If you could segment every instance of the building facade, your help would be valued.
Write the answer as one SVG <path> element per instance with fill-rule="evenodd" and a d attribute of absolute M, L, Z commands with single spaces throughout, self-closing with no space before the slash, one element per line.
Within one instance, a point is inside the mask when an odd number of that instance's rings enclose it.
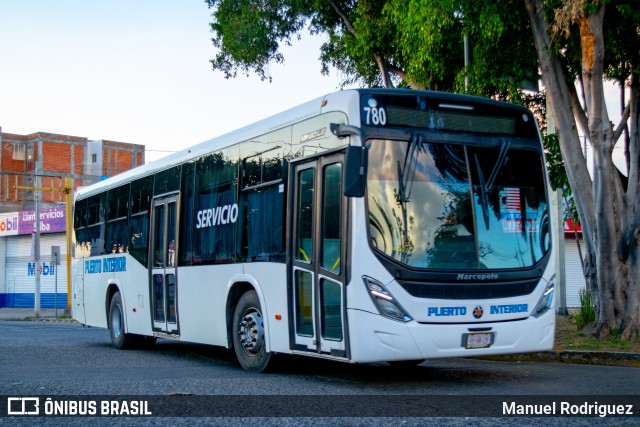
<path fill-rule="evenodd" d="M 72 213 L 66 213 L 64 187 L 66 178 L 70 179 L 74 190 L 141 165 L 145 163 L 145 146 L 106 140 L 91 140 L 81 137 L 41 132 L 25 135 L 4 133 L 0 127 L 0 307 L 34 307 L 35 275 L 40 274 L 41 308 L 54 307 L 63 308 L 67 306 L 66 240 L 65 235 L 66 216 Z M 40 251 L 41 269 L 36 273 L 33 252 L 36 216 L 36 203 L 40 204 Z M 60 248 L 60 263 L 56 264 L 52 249 Z"/>

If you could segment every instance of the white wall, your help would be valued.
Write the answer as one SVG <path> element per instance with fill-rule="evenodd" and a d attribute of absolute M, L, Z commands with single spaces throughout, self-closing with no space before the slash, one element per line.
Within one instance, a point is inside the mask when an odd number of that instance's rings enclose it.
<path fill-rule="evenodd" d="M 6 237 L 0 237 L 0 272 L 6 272 Z M 0 293 L 7 293 L 6 286 L 5 274 L 0 273 Z"/>

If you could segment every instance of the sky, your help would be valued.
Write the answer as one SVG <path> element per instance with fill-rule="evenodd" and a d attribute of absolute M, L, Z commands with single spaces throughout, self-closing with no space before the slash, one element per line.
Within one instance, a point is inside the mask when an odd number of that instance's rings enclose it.
<path fill-rule="evenodd" d="M 255 75 L 225 79 L 222 72 L 212 70 L 210 62 L 216 52 L 211 41 L 213 35 L 210 31 L 211 12 L 203 0 L 0 0 L 0 126 L 5 133 L 27 134 L 39 131 L 146 145 L 147 162 L 231 131 L 325 94 L 339 89 L 340 76 L 334 69 L 328 77 L 320 74 L 319 48 L 325 39 L 307 33 L 291 47 L 282 49 L 286 63 L 270 65 L 271 82 L 262 81 Z M 611 120 L 619 118 L 618 90 L 608 90 Z"/>
<path fill-rule="evenodd" d="M 199 143 L 339 89 L 340 76 L 334 69 L 329 77 L 320 74 L 319 48 L 325 39 L 307 34 L 292 47 L 284 49 L 285 64 L 270 65 L 271 82 L 262 81 L 255 75 L 225 79 L 222 72 L 212 70 L 210 61 L 215 55 L 209 24 L 211 12 L 203 0 L 39 0 L 1 0 L 0 5 L 0 125 L 3 133 L 27 134 L 39 131 L 146 145 L 146 162 L 155 160 L 171 152 Z"/>

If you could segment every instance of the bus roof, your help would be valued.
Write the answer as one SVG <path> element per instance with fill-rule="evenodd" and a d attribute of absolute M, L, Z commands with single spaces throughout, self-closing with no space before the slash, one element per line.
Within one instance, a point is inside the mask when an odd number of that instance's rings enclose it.
<path fill-rule="evenodd" d="M 350 89 L 327 94 L 231 132 L 183 149 L 155 161 L 129 170 L 91 185 L 79 188 L 75 197 L 82 199 L 120 185 L 164 170 L 179 164 L 191 161 L 214 151 L 228 147 L 251 138 L 256 137 L 328 111 L 335 111 L 343 107 L 351 100 L 357 99 L 361 93 L 377 93 L 391 95 L 414 95 L 454 101 L 495 105 L 509 105 L 514 108 L 527 108 L 516 105 L 477 96 L 454 94 L 442 92 L 405 89 L 369 88 L 365 89 Z"/>
<path fill-rule="evenodd" d="M 79 189 L 76 198 L 84 198 L 102 191 L 145 176 L 156 173 L 182 163 L 190 161 L 208 153 L 218 150 L 286 126 L 297 121 L 320 114 L 322 110 L 323 101 L 335 94 L 330 94 L 307 102 L 236 130 L 186 148 L 166 156 L 158 160 L 129 170 L 94 184 Z"/>

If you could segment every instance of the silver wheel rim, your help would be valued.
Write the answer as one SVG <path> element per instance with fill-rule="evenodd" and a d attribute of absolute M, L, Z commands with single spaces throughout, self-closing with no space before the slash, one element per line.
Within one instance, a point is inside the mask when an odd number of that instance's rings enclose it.
<path fill-rule="evenodd" d="M 246 310 L 240 322 L 238 332 L 240 344 L 247 355 L 254 357 L 258 355 L 264 344 L 264 333 L 263 320 L 260 312 L 254 308 Z"/>
<path fill-rule="evenodd" d="M 114 337 L 117 338 L 121 335 L 122 331 L 121 313 L 119 305 L 116 305 L 113 310 L 111 322 L 112 330 Z"/>

